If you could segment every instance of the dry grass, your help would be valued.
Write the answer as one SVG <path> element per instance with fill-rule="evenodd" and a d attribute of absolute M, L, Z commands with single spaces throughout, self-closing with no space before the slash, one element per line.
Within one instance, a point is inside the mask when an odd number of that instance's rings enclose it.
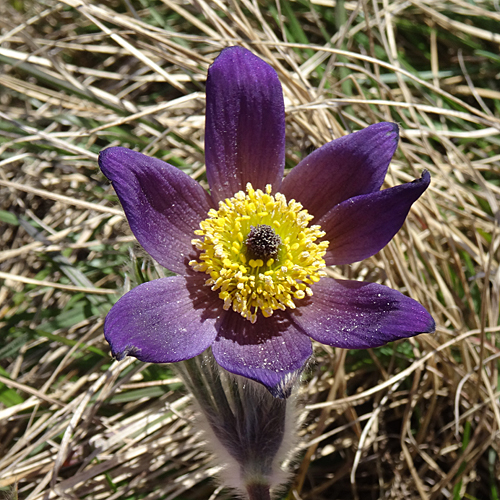
<path fill-rule="evenodd" d="M 500 102 L 500 11 L 488 2 L 459 0 L 299 1 L 111 0 L 101 4 L 87 0 L 8 1 L 0 2 L 0 383 L 0 485 L 8 498 L 43 499 L 220 499 L 232 496 L 209 479 L 218 471 L 204 449 L 181 384 L 169 367 L 148 366 L 133 360 L 111 362 L 102 334 L 103 317 L 122 289 L 133 239 L 111 188 L 96 166 L 97 152 L 108 145 L 125 145 L 167 160 L 204 183 L 204 83 L 207 67 L 223 47 L 241 43 L 265 59 L 277 70 L 284 87 L 287 109 L 287 165 L 292 168 L 306 153 L 336 137 L 378 121 L 391 120 L 402 124 L 402 141 L 387 178 L 387 186 L 409 181 L 426 168 L 432 173 L 432 187 L 414 207 L 403 229 L 384 250 L 367 261 L 331 270 L 332 275 L 376 281 L 397 288 L 423 303 L 437 320 L 437 333 L 371 351 L 348 352 L 319 346 L 303 389 L 302 448 L 295 465 L 296 479 L 287 499 L 499 499 L 500 484 L 499 327 L 500 261 Z M 138 256 L 136 270 L 149 262 Z"/>

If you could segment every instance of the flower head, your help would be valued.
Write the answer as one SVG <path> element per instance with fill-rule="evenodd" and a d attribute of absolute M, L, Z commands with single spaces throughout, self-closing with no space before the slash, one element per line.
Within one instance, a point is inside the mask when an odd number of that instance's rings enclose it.
<path fill-rule="evenodd" d="M 163 161 L 117 146 L 100 152 L 99 164 L 104 174 L 112 181 L 130 225 L 141 246 L 160 264 L 178 275 L 141 284 L 122 297 L 109 312 L 105 324 L 105 336 L 118 360 L 129 354 L 147 362 L 173 362 L 192 358 L 211 346 L 216 361 L 228 371 L 263 383 L 275 396 L 286 397 L 312 352 L 311 338 L 328 345 L 346 348 L 376 347 L 396 339 L 434 331 L 434 320 L 418 302 L 380 284 L 330 279 L 323 271 L 325 266 L 347 264 L 367 258 L 382 249 L 400 229 L 412 204 L 420 197 L 430 183 L 429 173 L 412 182 L 381 191 L 383 181 L 399 139 L 397 124 L 380 123 L 328 143 L 305 158 L 283 179 L 285 152 L 285 122 L 282 89 L 275 70 L 243 47 L 233 47 L 223 50 L 208 71 L 205 148 L 206 168 L 210 194 L 183 172 Z"/>
<path fill-rule="evenodd" d="M 219 296 L 224 302 L 224 310 L 232 309 L 254 324 L 260 312 L 267 319 L 278 309 L 285 311 L 287 307 L 295 309 L 294 299 L 302 299 L 313 294 L 310 286 L 326 274 L 320 270 L 326 266 L 323 257 L 328 246 L 328 241 L 315 242 L 326 234 L 317 226 L 307 227 L 313 217 L 304 210 L 301 204 L 293 200 L 287 203 L 285 196 L 279 192 L 273 197 L 271 185 L 267 185 L 265 193 L 259 189 L 255 191 L 249 182 L 246 193 L 239 191 L 234 197 L 219 203 L 219 210 L 209 210 L 209 218 L 199 224 L 201 229 L 194 232 L 204 238 L 193 240 L 193 244 L 201 251 L 200 258 L 189 263 L 194 270 L 204 272 L 211 277 L 204 283 L 214 291 L 220 290 Z"/>

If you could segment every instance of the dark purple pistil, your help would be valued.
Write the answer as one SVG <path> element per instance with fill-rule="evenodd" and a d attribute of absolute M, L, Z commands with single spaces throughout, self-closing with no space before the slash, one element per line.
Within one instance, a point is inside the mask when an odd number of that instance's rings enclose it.
<path fill-rule="evenodd" d="M 247 250 L 250 258 L 259 259 L 266 261 L 271 258 L 275 258 L 279 251 L 282 242 L 280 236 L 275 233 L 271 226 L 267 225 L 258 225 L 256 226 L 252 226 L 246 240 Z"/>

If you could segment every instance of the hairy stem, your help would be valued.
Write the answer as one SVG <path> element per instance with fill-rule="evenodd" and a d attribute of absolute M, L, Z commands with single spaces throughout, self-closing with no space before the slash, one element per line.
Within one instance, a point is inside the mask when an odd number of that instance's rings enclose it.
<path fill-rule="evenodd" d="M 270 488 L 268 484 L 255 483 L 253 484 L 246 484 L 246 488 L 248 495 L 249 500 L 271 500 L 270 492 Z"/>

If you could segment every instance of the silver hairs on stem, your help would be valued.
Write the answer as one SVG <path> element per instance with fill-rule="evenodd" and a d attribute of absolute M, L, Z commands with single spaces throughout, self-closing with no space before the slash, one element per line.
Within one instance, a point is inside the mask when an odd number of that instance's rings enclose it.
<path fill-rule="evenodd" d="M 230 374 L 218 366 L 209 350 L 202 355 L 175 365 L 186 385 L 193 395 L 196 402 L 199 415 L 195 423 L 204 431 L 210 448 L 223 465 L 222 480 L 226 486 L 236 489 L 242 497 L 251 500 L 268 500 L 272 498 L 272 493 L 287 481 L 287 474 L 282 467 L 295 445 L 295 395 L 287 399 L 274 398 L 265 387 L 251 380 Z"/>

